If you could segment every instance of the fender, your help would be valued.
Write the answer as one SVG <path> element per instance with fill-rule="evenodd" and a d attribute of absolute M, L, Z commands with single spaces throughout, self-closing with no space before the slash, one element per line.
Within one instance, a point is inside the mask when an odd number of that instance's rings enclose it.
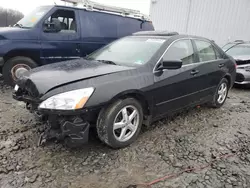
<path fill-rule="evenodd" d="M 226 73 L 223 78 L 226 78 L 228 81 L 231 89 L 233 87 L 234 83 L 234 82 L 231 75 L 228 73 Z"/>
<path fill-rule="evenodd" d="M 145 114 L 147 115 L 151 115 L 153 108 L 153 99 L 151 97 L 147 97 L 144 92 L 143 92 L 139 90 L 127 90 L 125 91 L 124 91 L 118 94 L 112 98 L 109 102 L 109 104 L 119 99 L 122 99 L 128 97 L 132 97 L 136 99 L 142 104 L 144 111 Z"/>
<path fill-rule="evenodd" d="M 30 48 L 22 49 L 15 49 L 8 52 L 3 58 L 4 60 L 3 64 L 7 62 L 10 59 L 17 56 L 21 56 L 28 57 L 32 59 L 34 61 L 39 65 L 41 65 L 40 56 L 40 46 L 36 46 L 36 48 L 32 48 L 28 49 Z"/>

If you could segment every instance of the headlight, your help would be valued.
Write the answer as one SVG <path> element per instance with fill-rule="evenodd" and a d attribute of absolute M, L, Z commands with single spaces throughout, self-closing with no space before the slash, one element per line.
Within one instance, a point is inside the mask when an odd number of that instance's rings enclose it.
<path fill-rule="evenodd" d="M 243 68 L 247 71 L 250 71 L 250 66 L 247 66 Z"/>
<path fill-rule="evenodd" d="M 15 85 L 14 90 L 16 93 L 18 91 L 19 87 L 18 85 Z"/>
<path fill-rule="evenodd" d="M 56 95 L 49 98 L 41 103 L 39 106 L 40 109 L 47 109 L 66 110 L 74 110 L 83 108 L 86 103 L 94 91 L 94 88 L 87 88 L 83 89 L 75 90 L 59 94 Z"/>

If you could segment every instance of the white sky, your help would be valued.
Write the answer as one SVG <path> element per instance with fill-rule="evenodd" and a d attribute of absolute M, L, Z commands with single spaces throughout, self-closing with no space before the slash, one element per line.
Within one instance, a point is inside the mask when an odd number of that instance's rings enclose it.
<path fill-rule="evenodd" d="M 62 2 L 59 0 L 0 0 L 0 6 L 5 8 L 9 8 L 13 9 L 18 10 L 23 13 L 26 14 L 30 12 L 36 7 L 42 5 L 47 5 L 54 4 L 55 1 L 57 4 L 61 4 Z M 139 10 L 143 13 L 145 14 L 149 14 L 150 2 L 150 0 L 92 0 L 100 3 L 110 5 L 127 8 Z"/>

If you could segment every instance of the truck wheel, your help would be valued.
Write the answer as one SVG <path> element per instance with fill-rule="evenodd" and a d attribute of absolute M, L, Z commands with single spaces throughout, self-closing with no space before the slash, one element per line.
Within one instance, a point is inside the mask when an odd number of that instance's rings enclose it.
<path fill-rule="evenodd" d="M 99 115 L 97 122 L 97 130 L 98 136 L 100 140 L 111 147 L 116 149 L 125 147 L 129 145 L 135 141 L 139 134 L 141 129 L 143 118 L 143 111 L 140 103 L 136 100 L 132 98 L 128 98 L 123 100 L 119 100 L 112 104 L 107 108 L 102 110 Z"/>
<path fill-rule="evenodd" d="M 37 64 L 31 59 L 27 57 L 23 57 L 19 56 L 10 59 L 4 64 L 3 69 L 3 78 L 5 83 L 9 85 L 14 86 L 16 82 L 21 76 L 24 72 L 31 70 L 33 68 L 37 67 Z"/>
<path fill-rule="evenodd" d="M 227 79 L 225 78 L 223 78 L 220 82 L 213 97 L 213 101 L 211 101 L 210 106 L 214 108 L 220 108 L 225 102 L 228 94 L 229 88 L 229 84 Z"/>

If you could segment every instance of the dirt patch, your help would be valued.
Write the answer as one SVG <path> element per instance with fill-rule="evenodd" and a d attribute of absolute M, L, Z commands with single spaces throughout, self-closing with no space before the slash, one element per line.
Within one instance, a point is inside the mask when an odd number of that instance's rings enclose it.
<path fill-rule="evenodd" d="M 0 187 L 8 188 L 21 187 L 61 187 L 120 188 L 126 187 L 130 184 L 135 184 L 145 182 L 192 167 L 197 167 L 209 164 L 211 160 L 223 154 L 235 153 L 235 156 L 218 161 L 209 167 L 197 172 L 184 173 L 179 176 L 157 184 L 151 187 L 180 187 L 250 187 L 250 90 L 234 89 L 230 92 L 227 102 L 221 109 L 212 109 L 205 107 L 190 110 L 170 118 L 165 119 L 154 124 L 149 128 L 145 128 L 136 142 L 127 148 L 119 150 L 113 150 L 107 147 L 93 136 L 88 144 L 76 150 L 71 150 L 58 143 L 51 143 L 43 147 L 37 147 L 39 129 L 42 125 L 34 119 L 33 115 L 25 110 L 25 104 L 12 100 L 11 89 L 0 83 Z"/>

